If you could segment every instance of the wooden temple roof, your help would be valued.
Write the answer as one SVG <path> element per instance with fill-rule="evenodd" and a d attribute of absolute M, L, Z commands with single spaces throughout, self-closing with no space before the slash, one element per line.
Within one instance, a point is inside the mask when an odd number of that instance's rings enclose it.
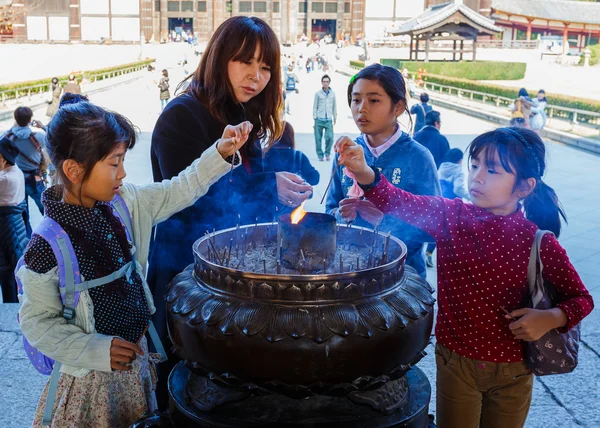
<path fill-rule="evenodd" d="M 426 33 L 433 31 L 447 24 L 464 24 L 476 28 L 481 32 L 493 35 L 504 30 L 502 28 L 495 25 L 493 20 L 485 17 L 464 5 L 462 1 L 458 1 L 437 5 L 432 5 L 420 15 L 406 22 L 394 29 L 388 31 L 392 34 L 396 35 L 411 34 L 409 35 Z"/>
<path fill-rule="evenodd" d="M 578 23 L 591 24 L 600 24 L 600 3 L 560 0 L 493 0 L 492 4 L 492 8 L 494 12 L 523 16 L 523 17 L 544 19 L 554 21 Z"/>

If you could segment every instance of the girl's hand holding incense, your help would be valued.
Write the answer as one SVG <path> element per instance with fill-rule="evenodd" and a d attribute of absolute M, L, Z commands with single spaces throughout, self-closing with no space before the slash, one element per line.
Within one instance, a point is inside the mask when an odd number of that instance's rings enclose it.
<path fill-rule="evenodd" d="M 350 223 L 356 220 L 357 215 L 375 227 L 380 224 L 383 219 L 384 215 L 373 203 L 366 199 L 346 198 L 339 202 L 339 214 L 346 223 Z"/>
<path fill-rule="evenodd" d="M 335 150 L 340 155 L 338 162 L 349 170 L 360 184 L 365 185 L 371 184 L 375 179 L 375 174 L 371 168 L 367 165 L 364 154 L 363 148 L 346 136 L 342 136 L 336 141 Z"/>
<path fill-rule="evenodd" d="M 234 126 L 228 124 L 225 128 L 221 138 L 217 141 L 217 149 L 218 151 L 224 159 L 234 155 L 247 141 L 252 130 L 253 126 L 249 121 L 246 121 Z"/>
<path fill-rule="evenodd" d="M 558 308 L 554 308 L 546 310 L 541 310 L 529 308 L 521 308 L 511 312 L 504 316 L 508 319 L 518 319 L 508 325 L 517 339 L 528 341 L 536 341 L 549 331 L 553 329 L 562 327 L 566 325 L 568 320 L 566 315 L 562 309 Z"/>
<path fill-rule="evenodd" d="M 379 225 L 383 219 L 384 215 L 371 201 L 364 199 L 357 201 L 357 211 L 361 218 L 368 222 L 375 227 Z"/>
<path fill-rule="evenodd" d="M 359 200 L 355 198 L 345 198 L 339 202 L 339 213 L 342 218 L 346 223 L 350 223 L 356 220 L 358 210 L 357 208 Z"/>
<path fill-rule="evenodd" d="M 136 354 L 142 355 L 144 354 L 141 348 L 136 344 L 117 338 L 113 338 L 110 349 L 110 357 L 111 369 L 121 371 L 127 371 L 131 369 L 131 364 L 136 358 Z"/>

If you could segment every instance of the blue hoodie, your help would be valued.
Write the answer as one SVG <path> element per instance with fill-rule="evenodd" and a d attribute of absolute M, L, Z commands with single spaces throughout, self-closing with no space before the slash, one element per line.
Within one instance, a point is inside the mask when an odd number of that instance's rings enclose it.
<path fill-rule="evenodd" d="M 363 136 L 358 137 L 355 141 L 363 147 L 367 164 L 377 168 L 395 186 L 414 194 L 436 196 L 441 194 L 435 163 L 431 153 L 407 134 L 403 132 L 398 140 L 378 158 L 375 158 L 367 146 Z M 390 232 L 405 243 L 408 249 L 407 264 L 415 268 L 424 279 L 426 275 L 426 267 L 422 247 L 425 242 L 435 242 L 429 234 L 390 215 L 385 215 L 379 228 L 380 232 Z M 335 215 L 338 221 L 344 223 L 338 211 L 339 202 L 347 196 L 348 191 L 353 184 L 353 180 L 343 174 L 342 166 L 338 165 L 338 153 L 332 164 L 335 172 L 327 197 L 326 211 L 331 215 Z M 358 216 L 355 225 L 372 228 L 374 227 Z"/>
<path fill-rule="evenodd" d="M 33 134 L 43 149 L 45 148 L 46 140 L 46 136 L 44 132 L 40 131 L 34 131 L 28 126 L 23 127 L 19 126 L 14 126 L 10 131 L 14 136 L 10 138 L 12 145 L 20 152 L 16 159 L 17 166 L 24 172 L 30 172 L 38 169 L 41 159 L 41 155 L 34 146 L 30 139 L 30 135 Z M 37 163 L 32 163 L 29 159 L 34 161 Z"/>

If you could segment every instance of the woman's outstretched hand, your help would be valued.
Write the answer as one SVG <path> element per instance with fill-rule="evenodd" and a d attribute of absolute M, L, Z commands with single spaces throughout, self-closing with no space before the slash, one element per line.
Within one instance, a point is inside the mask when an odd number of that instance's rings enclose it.
<path fill-rule="evenodd" d="M 371 168 L 367 165 L 364 154 L 363 148 L 346 136 L 342 136 L 335 142 L 335 151 L 339 154 L 338 163 L 346 167 L 355 177 L 359 184 L 366 185 L 373 183 L 375 179 L 375 174 Z"/>
<path fill-rule="evenodd" d="M 249 121 L 246 121 L 234 126 L 230 125 L 226 126 L 221 138 L 217 141 L 217 149 L 218 151 L 224 159 L 234 155 L 236 151 L 240 149 L 247 141 L 252 130 L 253 126 Z"/>
<path fill-rule="evenodd" d="M 296 207 L 309 198 L 313 190 L 312 186 L 308 185 L 300 176 L 289 172 L 276 172 L 276 180 L 278 199 L 280 203 L 289 207 Z"/>

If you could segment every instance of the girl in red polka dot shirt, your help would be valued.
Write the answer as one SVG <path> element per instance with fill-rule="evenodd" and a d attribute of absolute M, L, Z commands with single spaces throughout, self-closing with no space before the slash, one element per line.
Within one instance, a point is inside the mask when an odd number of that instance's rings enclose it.
<path fill-rule="evenodd" d="M 367 165 L 362 148 L 347 137 L 341 137 L 336 144 L 340 162 L 352 173 L 365 192 L 365 196 L 378 208 L 426 231 L 434 237 L 438 246 L 438 311 L 436 324 L 437 402 L 438 427 L 518 427 L 524 425 L 531 401 L 532 375 L 524 362 L 523 341 L 535 341 L 551 330 L 557 328 L 568 332 L 593 310 L 593 300 L 557 239 L 565 216 L 554 190 L 542 180 L 546 167 L 544 143 L 537 134 L 527 129 L 510 127 L 499 129 L 480 135 L 469 146 L 469 188 L 472 204 L 456 199 L 414 195 L 392 185 L 375 169 Z M 539 310 L 523 307 L 527 296 L 527 274 L 529 257 L 535 233 L 538 228 L 554 232 L 543 237 L 540 251 L 543 268 L 543 277 L 553 285 L 560 302 L 554 309 Z"/>

